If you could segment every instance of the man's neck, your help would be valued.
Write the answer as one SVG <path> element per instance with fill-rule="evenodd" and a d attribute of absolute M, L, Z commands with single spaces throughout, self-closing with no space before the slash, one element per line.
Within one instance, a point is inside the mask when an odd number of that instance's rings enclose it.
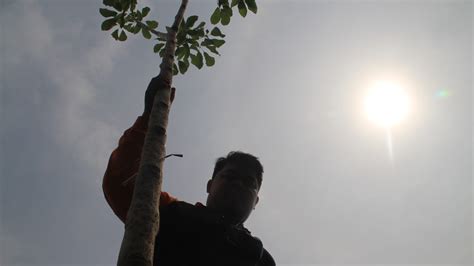
<path fill-rule="evenodd" d="M 211 212 L 221 218 L 223 223 L 227 225 L 233 226 L 240 227 L 244 228 L 244 222 L 246 221 L 243 221 L 233 218 L 229 215 L 222 212 L 214 209 L 199 202 L 195 205 L 202 207 L 204 207 Z"/>

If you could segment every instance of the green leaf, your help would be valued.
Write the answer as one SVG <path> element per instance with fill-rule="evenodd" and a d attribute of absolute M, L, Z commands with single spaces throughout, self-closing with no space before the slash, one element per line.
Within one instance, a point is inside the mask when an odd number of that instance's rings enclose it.
<path fill-rule="evenodd" d="M 113 6 L 117 11 L 122 11 L 122 7 L 119 1 L 114 1 Z"/>
<path fill-rule="evenodd" d="M 238 8 L 239 12 L 242 17 L 245 17 L 247 13 L 247 8 L 244 1 L 243 0 L 238 3 Z"/>
<path fill-rule="evenodd" d="M 149 39 L 151 39 L 152 36 L 149 30 L 145 28 L 142 28 L 142 36 L 143 34 L 144 38 Z"/>
<path fill-rule="evenodd" d="M 186 32 L 182 32 L 178 33 L 176 40 L 177 45 L 179 46 L 186 42 L 187 41 L 189 40 L 185 37 L 187 37 Z"/>
<path fill-rule="evenodd" d="M 100 8 L 99 10 L 100 14 L 104 17 L 112 17 L 118 14 L 117 13 L 117 12 L 103 8 Z"/>
<path fill-rule="evenodd" d="M 107 31 L 109 30 L 115 26 L 117 21 L 116 22 L 116 18 L 110 18 L 112 19 L 108 19 L 102 22 L 104 23 L 101 24 L 101 28 L 103 31 Z"/>
<path fill-rule="evenodd" d="M 183 57 L 184 57 L 186 48 L 183 46 L 179 47 L 178 47 L 175 52 L 175 54 L 179 60 L 180 59 Z"/>
<path fill-rule="evenodd" d="M 213 36 L 221 37 L 225 37 L 224 33 L 223 35 L 222 33 L 218 27 L 214 27 L 211 32 L 210 34 Z"/>
<path fill-rule="evenodd" d="M 195 30 L 190 30 L 186 32 L 188 33 L 187 34 L 191 36 L 192 37 L 198 37 L 199 35 L 199 31 Z"/>
<path fill-rule="evenodd" d="M 184 47 L 184 56 L 185 60 L 189 60 L 188 59 L 190 55 L 190 47 L 186 44 L 182 47 Z"/>
<path fill-rule="evenodd" d="M 197 40 L 189 40 L 189 46 L 190 44 L 192 49 L 193 47 L 193 49 L 199 46 L 199 44 Z"/>
<path fill-rule="evenodd" d="M 113 38 L 116 40 L 120 39 L 119 38 L 118 31 L 120 30 L 116 29 L 112 34 Z"/>
<path fill-rule="evenodd" d="M 192 49 L 196 51 L 199 51 L 198 46 L 199 48 L 199 43 L 191 43 L 190 49 Z"/>
<path fill-rule="evenodd" d="M 214 65 L 215 63 L 215 59 L 208 54 L 209 53 L 204 52 L 205 62 L 206 60 L 206 65 L 209 66 L 209 67 Z"/>
<path fill-rule="evenodd" d="M 126 26 L 125 24 L 123 28 L 130 32 L 131 32 L 132 28 L 131 24 L 126 24 Z"/>
<path fill-rule="evenodd" d="M 138 10 L 134 12 L 135 15 L 137 20 L 140 21 L 142 21 L 143 17 L 141 12 Z"/>
<path fill-rule="evenodd" d="M 219 22 L 221 18 L 221 13 L 219 7 L 217 7 L 213 13 L 210 18 L 211 24 L 215 25 L 215 24 L 219 23 Z"/>
<path fill-rule="evenodd" d="M 106 6 L 108 6 L 113 7 L 115 3 L 115 0 L 103 0 L 103 4 Z"/>
<path fill-rule="evenodd" d="M 224 25 L 224 26 L 229 24 L 230 22 L 230 17 L 226 15 L 228 14 L 221 13 L 221 24 Z"/>
<path fill-rule="evenodd" d="M 224 14 L 229 17 L 232 17 L 233 13 L 232 9 L 228 6 L 224 6 L 222 9 L 221 14 L 221 19 L 223 15 Z"/>
<path fill-rule="evenodd" d="M 159 56 L 162 57 L 164 56 L 166 49 L 161 49 L 159 52 Z"/>
<path fill-rule="evenodd" d="M 125 31 L 122 30 L 122 31 L 118 39 L 119 41 L 123 41 L 127 40 L 127 36 L 125 32 Z"/>
<path fill-rule="evenodd" d="M 185 24 L 186 28 L 191 28 L 197 20 L 198 18 L 198 16 L 194 16 L 196 15 L 188 17 Z"/>
<path fill-rule="evenodd" d="M 157 21 L 149 20 L 147 21 L 146 22 L 146 23 L 149 28 L 154 29 L 158 27 L 158 23 Z"/>
<path fill-rule="evenodd" d="M 231 5 L 231 7 L 233 7 L 237 5 L 238 3 L 242 1 L 243 0 L 232 0 Z"/>
<path fill-rule="evenodd" d="M 200 28 L 198 31 L 198 36 L 200 37 L 204 37 L 205 35 L 205 33 L 204 28 Z"/>
<path fill-rule="evenodd" d="M 227 0 L 218 0 L 218 6 L 229 6 L 229 1 Z"/>
<path fill-rule="evenodd" d="M 222 46 L 225 42 L 225 40 L 219 39 L 212 39 L 212 43 L 218 48 Z"/>
<path fill-rule="evenodd" d="M 135 34 L 137 34 L 139 31 L 140 33 L 141 27 L 137 25 L 133 27 L 132 26 L 132 31 L 131 32 Z"/>
<path fill-rule="evenodd" d="M 130 5 L 131 4 L 129 0 L 125 0 L 125 1 L 122 0 L 121 2 L 122 10 L 126 10 L 125 11 L 129 9 Z"/>
<path fill-rule="evenodd" d="M 159 43 L 155 45 L 153 51 L 154 49 L 154 53 L 158 53 L 165 45 L 164 43 Z"/>
<path fill-rule="evenodd" d="M 217 55 L 220 55 L 215 46 L 214 46 L 208 45 L 210 46 L 204 46 L 213 53 Z"/>
<path fill-rule="evenodd" d="M 204 27 L 205 26 L 205 22 L 201 22 L 198 26 L 195 27 L 195 29 L 199 29 Z"/>
<path fill-rule="evenodd" d="M 187 34 L 190 36 L 194 39 L 199 39 L 200 37 L 204 37 L 205 35 L 204 30 L 205 29 L 201 28 L 196 30 L 191 30 L 187 31 Z"/>
<path fill-rule="evenodd" d="M 119 14 L 117 18 L 118 18 L 118 24 L 120 25 L 121 29 L 125 24 L 124 14 L 122 13 L 120 14 Z"/>
<path fill-rule="evenodd" d="M 257 8 L 256 1 L 254 0 L 245 0 L 245 2 L 249 10 L 256 14 L 257 12 Z"/>
<path fill-rule="evenodd" d="M 178 61 L 179 70 L 181 74 L 183 74 L 188 70 L 189 66 L 189 61 L 187 60 L 183 60 L 185 61 Z"/>
<path fill-rule="evenodd" d="M 142 17 L 146 17 L 150 11 L 150 8 L 148 7 L 144 7 L 141 12 Z"/>
<path fill-rule="evenodd" d="M 177 75 L 179 72 L 178 67 L 175 62 L 173 65 L 173 75 Z"/>
<path fill-rule="evenodd" d="M 191 55 L 191 63 L 194 65 L 199 69 L 201 69 L 203 66 L 203 57 L 200 51 L 197 51 L 196 55 Z"/>

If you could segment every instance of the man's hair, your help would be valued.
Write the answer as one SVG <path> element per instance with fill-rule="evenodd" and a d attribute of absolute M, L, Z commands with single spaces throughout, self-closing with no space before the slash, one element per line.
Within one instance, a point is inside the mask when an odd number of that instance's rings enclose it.
<path fill-rule="evenodd" d="M 228 164 L 233 164 L 239 167 L 250 168 L 256 172 L 257 176 L 258 187 L 260 188 L 262 183 L 263 167 L 258 158 L 250 154 L 239 151 L 232 151 L 225 157 L 221 157 L 217 159 L 215 165 L 213 173 L 212 178 Z"/>

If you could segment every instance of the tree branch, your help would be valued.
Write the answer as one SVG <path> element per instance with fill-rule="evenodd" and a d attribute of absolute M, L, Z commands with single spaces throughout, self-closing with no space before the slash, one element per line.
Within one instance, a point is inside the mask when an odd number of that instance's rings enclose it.
<path fill-rule="evenodd" d="M 163 57 L 162 63 L 160 65 L 160 71 L 159 76 L 161 77 L 165 84 L 171 86 L 173 74 L 174 55 L 176 48 L 176 38 L 180 23 L 183 19 L 185 10 L 188 4 L 188 0 L 182 0 L 181 5 L 177 13 L 173 24 L 170 28 L 166 28 L 168 29 L 167 36 L 167 41 L 165 47 L 165 53 Z"/>
<path fill-rule="evenodd" d="M 136 23 L 142 27 L 144 27 L 159 38 L 166 40 L 167 38 L 167 34 L 163 32 L 157 31 L 148 27 L 149 26 L 144 23 L 140 21 L 136 21 Z"/>
<path fill-rule="evenodd" d="M 160 68 L 160 74 L 158 75 L 157 90 L 155 95 L 143 148 L 138 174 L 136 178 L 134 190 L 130 207 L 127 216 L 124 236 L 121 247 L 117 264 L 120 266 L 153 266 L 154 247 L 160 224 L 160 218 L 159 205 L 163 175 L 163 158 L 166 153 L 166 133 L 171 103 L 171 85 L 173 76 L 172 69 L 174 62 L 174 55 L 176 48 L 176 37 L 180 22 L 182 21 L 188 0 L 182 0 L 181 4 L 172 27 L 168 31 L 166 40 L 165 51 Z"/>

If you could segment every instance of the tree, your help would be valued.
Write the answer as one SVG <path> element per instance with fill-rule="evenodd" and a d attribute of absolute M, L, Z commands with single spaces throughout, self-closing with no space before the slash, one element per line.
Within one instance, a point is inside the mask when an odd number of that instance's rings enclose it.
<path fill-rule="evenodd" d="M 161 57 L 160 71 L 157 77 L 157 89 L 150 117 L 138 174 L 135 181 L 135 187 L 131 204 L 127 217 L 124 236 L 119 254 L 118 265 L 122 266 L 153 265 L 153 257 L 155 238 L 159 229 L 160 214 L 158 206 L 163 174 L 163 162 L 165 155 L 166 133 L 170 108 L 171 88 L 173 76 L 186 73 L 191 63 L 200 70 L 205 63 L 209 67 L 215 64 L 215 55 L 220 55 L 218 50 L 225 42 L 225 36 L 217 26 L 207 30 L 205 21 L 196 24 L 199 18 L 194 15 L 184 19 L 184 14 L 189 0 L 181 0 L 181 4 L 171 27 L 166 27 L 166 33 L 157 30 L 159 23 L 154 20 L 144 20 L 152 10 L 148 7 L 138 8 L 137 0 L 102 0 L 106 7 L 99 10 L 101 15 L 105 18 L 101 26 L 102 30 L 107 31 L 114 29 L 111 34 L 115 40 L 124 41 L 128 39 L 127 34 L 138 34 L 140 31 L 145 39 L 154 39 L 156 43 L 152 50 Z M 257 6 L 255 0 L 218 0 L 217 5 L 210 17 L 211 24 L 228 25 L 236 8 L 242 17 L 246 17 L 247 9 L 257 14 Z"/>

